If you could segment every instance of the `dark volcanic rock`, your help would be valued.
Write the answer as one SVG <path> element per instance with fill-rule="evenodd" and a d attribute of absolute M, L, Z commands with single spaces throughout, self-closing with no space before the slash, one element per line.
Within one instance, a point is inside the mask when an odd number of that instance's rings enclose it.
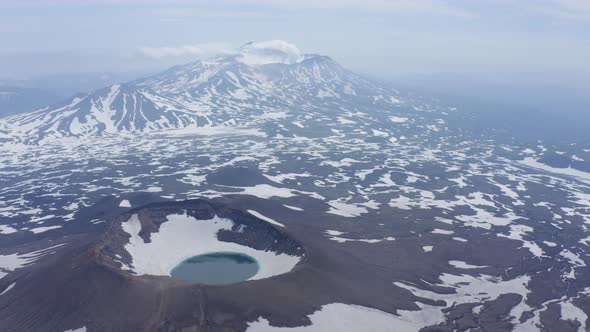
<path fill-rule="evenodd" d="M 256 200 L 250 201 L 241 197 L 213 200 L 195 200 L 179 202 L 155 203 L 131 210 L 113 219 L 104 234 L 96 238 L 70 244 L 48 262 L 23 269 L 17 281 L 18 286 L 5 297 L 0 297 L 0 331 L 59 331 L 86 326 L 89 332 L 100 331 L 245 331 L 248 323 L 262 316 L 276 326 L 298 326 L 310 324 L 308 316 L 323 305 L 336 302 L 372 306 L 391 313 L 396 308 L 418 309 L 410 302 L 399 304 L 411 298 L 406 292 L 391 286 L 390 277 L 384 276 L 381 267 L 368 265 L 345 250 L 334 250 L 312 236 L 300 241 L 297 237 L 303 229 L 294 226 L 292 233 L 274 226 L 236 208 L 245 203 L 256 208 Z M 163 276 L 135 275 L 121 269 L 121 262 L 129 264 L 131 257 L 123 248 L 129 236 L 120 227 L 132 214 L 138 214 L 142 226 L 141 235 L 146 243 L 165 221 L 167 215 L 181 211 L 199 219 L 209 219 L 215 215 L 232 219 L 236 225 L 247 225 L 248 232 L 238 233 L 236 229 L 220 232 L 218 236 L 220 241 L 230 241 L 255 248 L 304 257 L 295 269 L 288 273 L 270 278 L 239 283 L 219 287 L 187 283 Z"/>
<path fill-rule="evenodd" d="M 260 184 L 268 184 L 273 182 L 263 176 L 261 172 L 256 168 L 238 167 L 223 167 L 215 172 L 208 174 L 206 178 L 209 183 L 218 185 L 243 187 L 254 186 Z"/>

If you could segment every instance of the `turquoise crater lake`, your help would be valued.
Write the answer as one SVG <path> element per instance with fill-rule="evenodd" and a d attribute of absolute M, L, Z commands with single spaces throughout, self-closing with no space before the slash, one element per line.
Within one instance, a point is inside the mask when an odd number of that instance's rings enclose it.
<path fill-rule="evenodd" d="M 259 263 L 253 258 L 244 254 L 232 252 L 215 252 L 191 257 L 179 263 L 171 272 L 172 277 L 183 281 L 213 285 L 222 285 L 235 283 L 247 280 L 256 275 L 259 269 Z"/>

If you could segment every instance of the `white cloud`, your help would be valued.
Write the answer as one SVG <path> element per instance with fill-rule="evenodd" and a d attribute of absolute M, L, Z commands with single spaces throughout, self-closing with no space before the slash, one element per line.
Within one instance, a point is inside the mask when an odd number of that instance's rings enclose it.
<path fill-rule="evenodd" d="M 214 54 L 231 52 L 232 48 L 224 43 L 207 43 L 203 44 L 186 45 L 176 46 L 150 47 L 141 47 L 136 50 L 136 55 L 145 58 L 155 60 L 161 60 L 175 58 L 197 58 Z"/>
<path fill-rule="evenodd" d="M 281 40 L 270 40 L 272 41 L 256 42 L 257 43 L 252 42 L 242 46 L 239 50 L 240 55 L 239 60 L 242 62 L 252 65 L 274 63 L 286 63 L 290 64 L 298 62 L 302 59 L 301 51 L 294 45 Z"/>

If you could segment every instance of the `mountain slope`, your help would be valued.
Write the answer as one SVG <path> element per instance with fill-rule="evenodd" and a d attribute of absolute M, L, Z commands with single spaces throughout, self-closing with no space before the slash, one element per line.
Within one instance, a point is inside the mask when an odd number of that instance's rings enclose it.
<path fill-rule="evenodd" d="M 176 129 L 207 127 L 260 127 L 268 117 L 273 118 L 277 112 L 285 112 L 289 116 L 304 114 L 312 109 L 322 109 L 325 114 L 334 114 L 331 120 L 335 121 L 342 111 L 351 107 L 388 107 L 399 104 L 399 99 L 395 90 L 382 87 L 345 69 L 327 56 L 282 54 L 282 45 L 271 45 L 279 48 L 258 50 L 255 44 L 247 44 L 236 54 L 225 55 L 172 68 L 159 74 L 120 85 L 114 85 L 85 95 L 79 96 L 55 106 L 29 113 L 9 117 L 4 120 L 14 128 L 13 133 L 17 140 L 29 142 L 52 138 L 101 136 L 123 133 L 137 133 Z"/>
<path fill-rule="evenodd" d="M 206 120 L 197 113 L 187 110 L 185 106 L 146 90 L 141 90 L 123 85 L 115 85 L 84 96 L 79 96 L 56 107 L 42 109 L 35 112 L 9 117 L 9 122 L 15 124 L 16 128 L 15 133 L 23 137 L 63 137 L 72 136 L 76 137 L 95 136 L 125 132 L 131 133 L 201 125 L 205 124 Z"/>

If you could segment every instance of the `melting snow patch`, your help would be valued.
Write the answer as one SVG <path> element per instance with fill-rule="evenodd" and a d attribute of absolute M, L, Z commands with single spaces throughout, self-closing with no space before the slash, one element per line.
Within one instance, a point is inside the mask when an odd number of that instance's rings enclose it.
<path fill-rule="evenodd" d="M 360 163 L 360 161 L 354 159 L 348 158 L 344 158 L 339 161 L 327 160 L 321 162 L 320 165 L 326 165 L 331 166 L 336 168 L 349 167 L 356 163 Z"/>
<path fill-rule="evenodd" d="M 172 129 L 153 133 L 154 136 L 223 136 L 261 136 L 265 138 L 266 134 L 258 130 L 254 129 L 249 129 L 234 127 L 201 127 L 192 126 L 178 129 Z"/>
<path fill-rule="evenodd" d="M 473 227 L 477 227 L 486 229 L 490 230 L 492 226 L 504 226 L 508 225 L 513 221 L 520 218 L 511 212 L 509 212 L 502 216 L 498 217 L 493 213 L 491 213 L 483 209 L 475 207 L 473 205 L 469 207 L 477 212 L 475 215 L 461 215 L 456 217 L 456 220 L 463 221 L 465 225 Z"/>
<path fill-rule="evenodd" d="M 36 234 L 45 232 L 56 229 L 62 228 L 62 226 L 58 225 L 54 226 L 50 226 L 34 228 L 27 230 Z"/>
<path fill-rule="evenodd" d="M 18 230 L 12 227 L 5 225 L 0 225 L 0 234 L 9 234 L 17 232 Z"/>
<path fill-rule="evenodd" d="M 63 332 L 85 332 L 87 331 L 86 327 L 82 327 L 80 328 L 75 329 L 71 330 L 67 330 Z"/>
<path fill-rule="evenodd" d="M 23 254 L 18 254 L 18 253 L 6 255 L 0 255 L 0 278 L 4 277 L 7 273 L 2 271 L 12 271 L 30 264 L 48 255 L 55 253 L 55 249 L 56 249 L 66 244 L 59 244 L 54 246 L 32 252 Z"/>
<path fill-rule="evenodd" d="M 389 120 L 394 123 L 404 123 L 408 121 L 408 118 L 399 117 L 393 116 L 394 117 L 390 117 Z"/>
<path fill-rule="evenodd" d="M 265 199 L 273 197 L 280 197 L 287 198 L 295 196 L 290 189 L 274 187 L 266 184 L 261 184 L 253 187 L 238 187 L 243 190 L 240 194 L 250 195 Z"/>
<path fill-rule="evenodd" d="M 281 174 L 273 175 L 263 174 L 264 176 L 274 182 L 278 183 L 282 183 L 286 180 L 295 180 L 300 177 L 308 177 L 312 175 L 308 173 L 283 173 Z"/>
<path fill-rule="evenodd" d="M 493 276 L 485 275 L 473 276 L 464 274 L 462 275 L 454 275 L 445 273 L 438 278 L 442 281 L 437 286 L 454 288 L 455 293 L 447 294 L 440 294 L 432 291 L 420 289 L 411 285 L 399 282 L 393 283 L 397 286 L 408 290 L 417 297 L 435 300 L 440 300 L 444 301 L 449 305 L 456 303 L 480 303 L 494 300 L 503 294 L 520 294 L 524 299 L 529 292 L 526 286 L 530 280 L 530 277 L 525 275 L 509 280 L 504 280 Z M 440 321 L 444 321 L 444 317 L 441 312 L 442 307 L 432 307 L 417 303 L 417 304 L 440 314 Z"/>
<path fill-rule="evenodd" d="M 395 237 L 388 237 L 381 239 L 358 239 L 344 238 L 339 236 L 345 234 L 345 233 L 339 231 L 331 230 L 327 230 L 324 232 L 330 236 L 329 239 L 340 243 L 351 242 L 377 243 L 385 241 L 395 241 Z"/>
<path fill-rule="evenodd" d="M 584 311 L 579 308 L 573 304 L 570 299 L 570 301 L 565 301 L 560 304 L 561 310 L 561 319 L 563 320 L 576 321 L 580 323 L 580 327 L 579 327 L 578 331 L 581 332 L 587 331 L 586 324 L 588 317 L 584 312 Z"/>
<path fill-rule="evenodd" d="M 164 190 L 160 187 L 155 186 L 151 186 L 146 189 L 147 192 L 152 192 L 152 193 L 156 192 L 160 192 Z"/>
<path fill-rule="evenodd" d="M 284 204 L 282 205 L 292 210 L 299 211 L 304 211 L 304 209 L 297 207 Z"/>
<path fill-rule="evenodd" d="M 356 217 L 369 211 L 364 207 L 346 203 L 336 200 L 332 201 L 329 201 L 330 208 L 327 213 L 338 215 L 345 217 Z"/>
<path fill-rule="evenodd" d="M 521 164 L 537 169 L 545 171 L 564 175 L 571 176 L 586 183 L 590 183 L 590 173 L 577 170 L 570 167 L 566 168 L 555 168 L 539 162 L 533 158 L 528 157 L 521 161 L 520 162 Z"/>
<path fill-rule="evenodd" d="M 522 247 L 527 248 L 533 255 L 537 257 L 541 257 L 544 255 L 544 251 L 535 242 L 526 240 L 522 237 L 528 232 L 532 232 L 534 230 L 530 227 L 525 225 L 511 225 L 509 235 L 498 234 L 499 237 L 504 237 L 523 242 Z"/>
<path fill-rule="evenodd" d="M 438 234 L 449 235 L 455 233 L 452 231 L 439 229 L 435 229 L 430 233 L 434 234 Z"/>
<path fill-rule="evenodd" d="M 119 203 L 119 207 L 130 208 L 131 206 L 131 205 L 130 201 L 125 199 L 126 200 L 121 200 L 120 205 Z"/>
<path fill-rule="evenodd" d="M 475 269 L 484 268 L 488 266 L 478 266 L 469 264 L 463 261 L 453 260 L 452 260 L 448 262 L 450 265 L 460 269 Z"/>
<path fill-rule="evenodd" d="M 576 267 L 585 267 L 586 265 L 584 261 L 577 255 L 566 249 L 565 249 L 559 254 L 563 257 L 567 259 L 570 263 Z"/>
<path fill-rule="evenodd" d="M 0 293 L 0 297 L 1 296 L 5 294 L 9 291 L 15 286 L 16 282 L 14 282 L 11 284 Z"/>
<path fill-rule="evenodd" d="M 284 227 L 285 227 L 284 224 L 278 222 L 270 218 L 263 215 L 256 211 L 252 210 L 248 210 L 246 211 L 258 218 L 268 222 L 269 223 L 277 226 Z"/>
<path fill-rule="evenodd" d="M 320 310 L 313 313 L 309 317 L 312 323 L 311 325 L 291 328 L 287 328 L 270 326 L 268 321 L 264 318 L 260 318 L 256 321 L 249 324 L 247 332 L 321 332 L 332 331 L 351 332 L 362 331 L 371 332 L 394 331 L 417 331 L 424 327 L 431 325 L 437 322 L 427 318 L 420 316 L 421 311 L 406 311 L 398 310 L 399 316 L 389 314 L 379 310 L 361 306 L 336 303 L 323 306 Z"/>
<path fill-rule="evenodd" d="M 374 136 L 381 137 L 388 137 L 389 135 L 388 133 L 380 130 L 374 129 L 372 129 L 373 133 Z"/>

